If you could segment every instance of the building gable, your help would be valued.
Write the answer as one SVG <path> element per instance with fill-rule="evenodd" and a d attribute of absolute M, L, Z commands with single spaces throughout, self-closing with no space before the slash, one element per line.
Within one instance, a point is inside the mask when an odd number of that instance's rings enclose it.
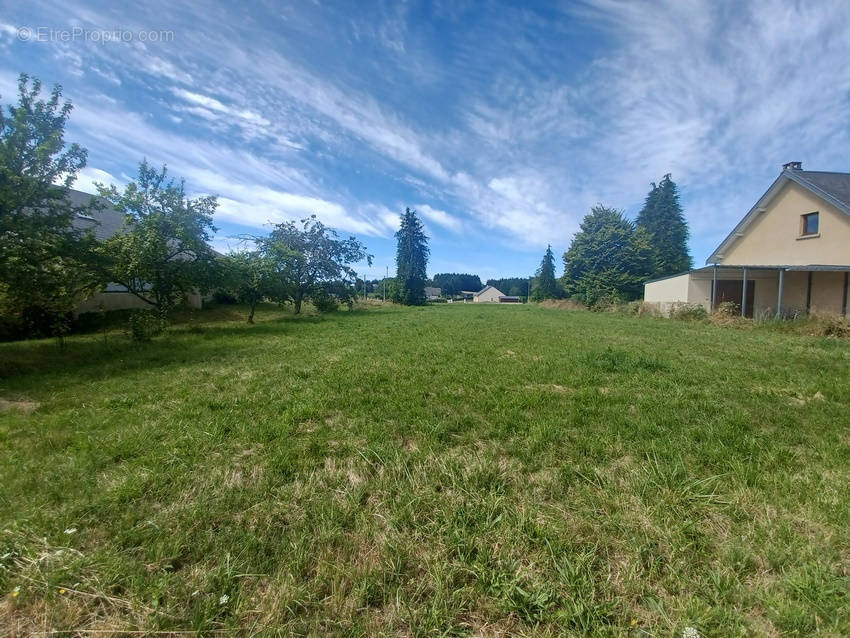
<path fill-rule="evenodd" d="M 843 202 L 823 191 L 806 178 L 807 172 L 786 170 L 710 257 L 708 262 L 726 265 L 850 265 L 850 216 Z M 817 232 L 806 234 L 803 216 L 816 213 Z"/>

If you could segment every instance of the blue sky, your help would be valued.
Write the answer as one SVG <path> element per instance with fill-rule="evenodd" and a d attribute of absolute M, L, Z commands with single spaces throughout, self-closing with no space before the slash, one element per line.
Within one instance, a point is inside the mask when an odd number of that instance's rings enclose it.
<path fill-rule="evenodd" d="M 560 256 L 591 206 L 598 202 L 636 214 L 651 183 L 669 172 L 678 184 L 691 230 L 691 252 L 699 265 L 777 176 L 781 163 L 798 159 L 809 170 L 850 171 L 850 6 L 843 2 L 621 2 L 610 0 L 558 3 L 436 2 L 159 2 L 54 2 L 0 2 L 0 92 L 4 104 L 14 100 L 17 73 L 25 71 L 51 85 L 58 82 L 75 105 L 67 137 L 89 148 L 89 162 L 76 187 L 91 191 L 93 181 L 125 183 L 143 156 L 185 178 L 190 193 L 220 195 L 218 249 L 236 245 L 230 237 L 264 230 L 264 224 L 316 214 L 328 224 L 362 239 L 376 257 L 370 276 L 393 270 L 395 228 L 405 205 L 421 212 L 431 239 L 430 272 L 469 271 L 483 277 L 528 275 L 537 267 L 548 242 Z"/>

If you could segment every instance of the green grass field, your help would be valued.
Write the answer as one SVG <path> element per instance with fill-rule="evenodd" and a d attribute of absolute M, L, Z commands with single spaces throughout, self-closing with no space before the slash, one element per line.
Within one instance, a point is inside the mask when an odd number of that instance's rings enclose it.
<path fill-rule="evenodd" d="M 847 636 L 850 628 L 850 341 L 600 313 L 459 304 L 417 308 L 373 308 L 298 319 L 272 307 L 262 309 L 253 327 L 227 309 L 204 313 L 148 344 L 134 345 L 118 334 L 72 337 L 63 352 L 51 341 L 0 344 L 0 627 L 13 634 L 50 630 L 190 630 L 292 635 L 611 635 L 680 636 L 687 626 L 706 636 Z"/>

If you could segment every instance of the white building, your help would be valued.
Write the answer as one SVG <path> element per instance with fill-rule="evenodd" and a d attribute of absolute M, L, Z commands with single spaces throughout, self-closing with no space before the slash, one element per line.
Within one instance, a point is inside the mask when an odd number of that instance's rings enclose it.
<path fill-rule="evenodd" d="M 477 303 L 499 303 L 501 297 L 506 295 L 493 286 L 488 285 L 473 295 L 473 301 Z"/>

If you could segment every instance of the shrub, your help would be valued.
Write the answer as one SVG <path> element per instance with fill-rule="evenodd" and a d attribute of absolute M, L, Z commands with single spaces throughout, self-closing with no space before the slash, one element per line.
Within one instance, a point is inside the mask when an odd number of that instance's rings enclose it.
<path fill-rule="evenodd" d="M 212 299 L 214 303 L 222 305 L 233 305 L 238 303 L 237 295 L 227 290 L 220 289 L 213 292 Z"/>
<path fill-rule="evenodd" d="M 689 303 L 675 304 L 671 310 L 670 317 L 672 319 L 687 321 L 700 321 L 708 318 L 708 311 L 701 304 Z"/>
<path fill-rule="evenodd" d="M 721 317 L 731 317 L 740 316 L 740 306 L 736 303 L 732 301 L 724 301 L 717 305 L 714 311 L 714 315 Z"/>
<path fill-rule="evenodd" d="M 539 306 L 545 308 L 551 308 L 565 310 L 584 310 L 586 309 L 584 305 L 572 299 L 562 299 L 560 300 L 546 300 L 539 303 Z"/>
<path fill-rule="evenodd" d="M 734 327 L 743 327 L 752 328 L 755 324 L 755 322 L 740 315 L 740 305 L 731 301 L 727 301 L 719 303 L 709 319 L 712 323 L 719 326 Z"/>
<path fill-rule="evenodd" d="M 640 317 L 660 317 L 661 313 L 659 309 L 658 304 L 650 302 L 640 301 L 633 301 L 623 305 L 623 311 L 624 313 Z"/>
<path fill-rule="evenodd" d="M 338 310 L 339 304 L 335 298 L 325 293 L 315 294 L 311 299 L 312 304 L 319 313 L 329 313 Z"/>
<path fill-rule="evenodd" d="M 807 333 L 814 336 L 830 336 L 846 338 L 850 336 L 850 322 L 845 318 L 839 315 L 828 313 L 816 313 L 811 315 L 807 324 Z"/>
<path fill-rule="evenodd" d="M 137 342 L 145 342 L 149 341 L 155 336 L 159 335 L 164 329 L 164 322 L 155 312 L 148 310 L 132 310 L 129 316 L 127 334 L 132 341 Z"/>
<path fill-rule="evenodd" d="M 70 332 L 73 321 L 71 313 L 62 312 L 36 305 L 31 305 L 18 309 L 10 309 L 4 306 L 0 298 L 0 341 L 10 341 L 22 339 L 33 339 L 51 337 L 63 337 Z"/>

